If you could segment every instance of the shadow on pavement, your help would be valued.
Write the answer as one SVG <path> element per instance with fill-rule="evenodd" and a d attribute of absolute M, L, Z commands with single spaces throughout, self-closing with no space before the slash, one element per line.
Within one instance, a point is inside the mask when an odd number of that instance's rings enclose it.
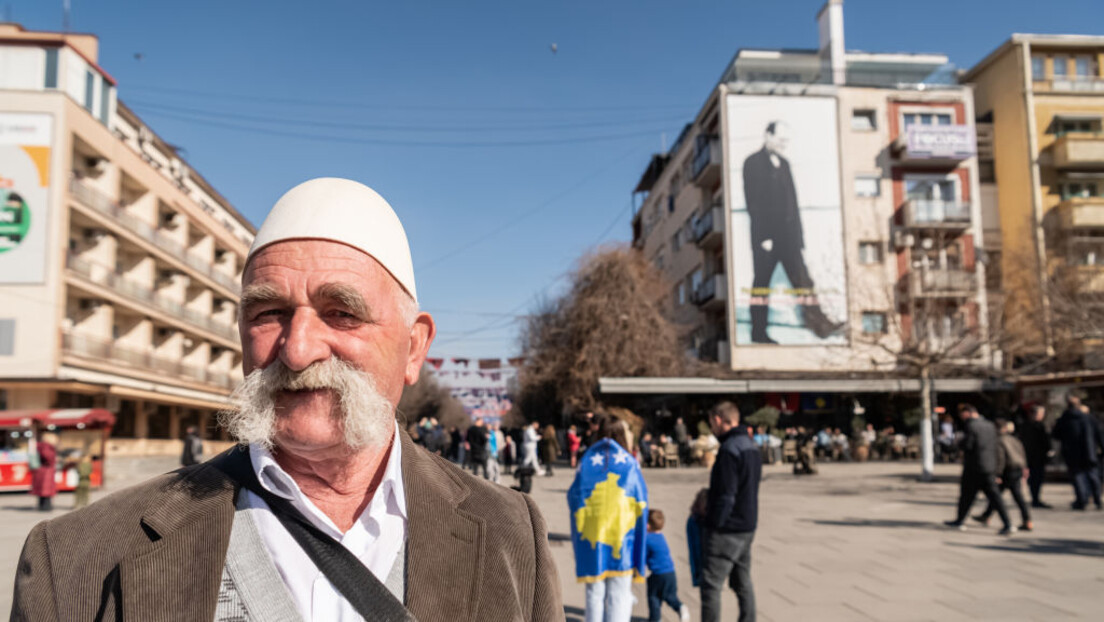
<path fill-rule="evenodd" d="M 854 519 L 830 520 L 806 519 L 806 522 L 810 522 L 817 525 L 828 526 L 863 527 L 888 528 L 906 528 L 932 530 L 947 530 L 944 526 L 928 521 L 899 520 L 887 519 Z"/>
<path fill-rule="evenodd" d="M 895 502 L 910 504 L 940 506 L 957 507 L 957 500 L 955 499 L 942 500 L 922 499 L 894 499 Z"/>
<path fill-rule="evenodd" d="M 1003 551 L 1027 553 L 1075 555 L 1104 558 L 1104 542 L 1085 540 L 1045 538 L 1026 538 L 1014 537 L 999 544 L 973 545 L 962 543 L 951 543 L 951 545 L 998 551 Z"/>
<path fill-rule="evenodd" d="M 926 482 L 921 482 L 920 477 L 914 473 L 897 473 L 889 473 L 877 475 L 876 477 L 899 479 L 899 480 L 920 483 L 958 483 L 962 480 L 960 474 L 955 474 L 951 475 L 945 474 L 934 474 L 931 479 Z"/>
<path fill-rule="evenodd" d="M 583 622 L 585 619 L 585 609 L 579 607 L 569 606 L 564 607 L 565 618 L 566 622 Z M 646 622 L 647 618 L 633 616 L 630 622 Z"/>

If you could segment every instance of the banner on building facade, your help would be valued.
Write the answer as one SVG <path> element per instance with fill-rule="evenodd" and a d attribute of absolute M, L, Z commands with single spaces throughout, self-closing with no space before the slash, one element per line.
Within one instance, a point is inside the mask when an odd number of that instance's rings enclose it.
<path fill-rule="evenodd" d="M 503 365 L 501 359 L 477 359 L 478 365 L 469 364 L 476 359 L 458 358 L 436 358 L 427 360 L 434 368 L 439 384 L 447 388 L 452 396 L 460 402 L 471 419 L 481 417 L 491 424 L 498 423 L 513 407 L 512 396 L 516 388 L 517 368 L 512 365 Z"/>
<path fill-rule="evenodd" d="M 727 96 L 729 185 L 732 225 L 733 274 L 729 278 L 736 310 L 735 345 L 846 345 L 846 284 L 844 260 L 836 102 L 835 98 L 741 95 Z"/>
<path fill-rule="evenodd" d="M 37 284 L 45 282 L 47 249 L 46 220 L 49 205 L 48 200 L 52 131 L 52 118 L 49 114 L 26 113 L 0 113 L 0 284 Z"/>

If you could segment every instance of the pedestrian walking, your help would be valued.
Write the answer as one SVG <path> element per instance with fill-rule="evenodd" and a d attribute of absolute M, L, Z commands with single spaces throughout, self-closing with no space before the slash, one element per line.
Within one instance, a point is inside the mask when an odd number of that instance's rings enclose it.
<path fill-rule="evenodd" d="M 721 592 L 726 582 L 735 591 L 740 607 L 739 622 L 754 622 L 756 615 L 755 597 L 751 574 L 751 549 L 757 527 L 759 486 L 761 477 L 761 455 L 751 438 L 748 428 L 740 424 L 740 412 L 734 403 L 725 401 L 715 406 L 710 413 L 711 430 L 721 443 L 711 472 L 706 514 L 706 528 L 703 540 L 703 566 L 701 592 L 701 617 L 704 622 L 715 622 L 720 619 Z"/>
<path fill-rule="evenodd" d="M 631 587 L 633 581 L 643 581 L 646 567 L 646 524 L 648 493 L 639 465 L 629 452 L 624 426 L 616 419 L 603 417 L 599 421 L 593 444 L 583 456 L 567 496 L 571 517 L 571 532 L 577 580 L 586 584 L 586 622 L 630 622 L 634 600 Z"/>
<path fill-rule="evenodd" d="M 575 425 L 571 425 L 568 430 L 566 435 L 571 469 L 575 469 L 577 465 L 578 454 L 581 446 L 581 438 L 578 433 Z"/>
<path fill-rule="evenodd" d="M 559 458 L 560 448 L 556 430 L 553 425 L 549 424 L 544 428 L 542 435 L 543 451 L 545 466 L 545 474 L 549 477 L 553 476 L 553 463 Z"/>
<path fill-rule="evenodd" d="M 674 426 L 673 435 L 675 441 L 678 449 L 680 464 L 685 465 L 689 465 L 689 436 L 687 428 L 682 417 L 678 417 Z"/>
<path fill-rule="evenodd" d="M 963 422 L 964 434 L 962 441 L 963 469 L 960 484 L 960 493 L 956 518 L 951 521 L 945 521 L 945 525 L 965 530 L 964 521 L 979 491 L 983 492 L 1001 519 L 1003 527 L 999 534 L 1010 535 L 1016 531 L 1011 523 L 996 483 L 997 463 L 997 434 L 995 426 L 987 420 L 980 417 L 975 407 L 969 404 L 960 404 L 959 415 Z"/>
<path fill-rule="evenodd" d="M 1100 462 L 1099 452 L 1104 446 L 1104 439 L 1099 428 L 1089 415 L 1082 410 L 1081 394 L 1071 391 L 1067 398 L 1067 408 L 1055 424 L 1052 434 L 1061 444 L 1061 452 L 1074 489 L 1075 499 L 1071 506 L 1075 510 L 1084 510 L 1090 497 L 1098 509 L 1102 509 L 1099 466 Z"/>
<path fill-rule="evenodd" d="M 57 493 L 56 475 L 57 471 L 57 446 L 58 438 L 54 433 L 43 433 L 36 444 L 36 451 L 39 465 L 32 472 L 32 494 L 38 498 L 38 510 L 46 512 L 53 510 L 52 502 Z"/>
<path fill-rule="evenodd" d="M 702 579 L 703 549 L 703 534 L 706 527 L 709 488 L 701 488 L 691 506 L 686 528 L 687 536 L 688 556 L 691 573 L 692 587 L 700 587 Z"/>
<path fill-rule="evenodd" d="M 1022 522 L 1019 529 L 1032 532 L 1033 528 L 1030 511 L 1022 493 L 1022 482 L 1027 471 L 1027 461 L 1023 445 L 1018 438 L 1014 435 L 1015 429 L 1014 423 L 1010 421 L 999 422 L 1000 435 L 997 450 L 997 472 L 1000 476 L 998 481 L 1001 490 L 1009 490 L 1020 511 Z M 983 524 L 987 525 L 991 515 L 995 509 L 991 502 L 982 514 L 972 518 Z"/>
<path fill-rule="evenodd" d="M 540 466 L 538 458 L 538 444 L 542 437 L 538 431 L 539 426 L 539 422 L 535 421 L 525 427 L 523 438 L 523 451 L 524 455 L 521 466 L 528 466 L 534 469 L 538 474 L 540 471 Z"/>
<path fill-rule="evenodd" d="M 1052 507 L 1041 499 L 1041 491 L 1045 480 L 1046 468 L 1051 450 L 1051 436 L 1045 425 L 1046 410 L 1044 405 L 1036 404 L 1029 409 L 1029 413 L 1019 430 L 1019 437 L 1023 445 L 1029 474 L 1027 479 L 1031 500 L 1032 507 L 1048 509 Z"/>
<path fill-rule="evenodd" d="M 202 440 L 199 435 L 196 426 L 188 426 L 183 441 L 183 447 L 181 459 L 181 464 L 185 467 L 197 464 L 202 461 L 203 449 Z"/>
<path fill-rule="evenodd" d="M 678 599 L 677 576 L 667 541 L 662 531 L 666 521 L 662 510 L 652 509 L 647 512 L 646 565 L 650 572 L 646 582 L 646 589 L 649 611 L 649 622 L 660 622 L 663 603 L 667 604 L 678 613 L 681 622 L 690 622 L 690 609 Z"/>
<path fill-rule="evenodd" d="M 79 458 L 76 464 L 76 469 L 78 480 L 75 490 L 75 496 L 74 509 L 79 509 L 88 505 L 91 485 L 91 475 L 93 471 L 92 457 L 89 453 L 85 452 Z"/>
<path fill-rule="evenodd" d="M 489 436 L 488 431 L 484 426 L 484 421 L 481 417 L 477 417 L 473 425 L 466 430 L 466 447 L 473 474 L 478 475 L 482 467 L 484 479 L 489 479 L 487 464 L 489 457 Z"/>

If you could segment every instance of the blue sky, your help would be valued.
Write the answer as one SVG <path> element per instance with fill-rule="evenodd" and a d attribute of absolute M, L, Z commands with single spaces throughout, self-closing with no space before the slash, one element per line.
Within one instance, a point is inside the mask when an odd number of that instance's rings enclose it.
<path fill-rule="evenodd" d="M 395 206 L 410 237 L 422 306 L 436 316 L 440 333 L 432 355 L 486 357 L 515 355 L 518 320 L 542 296 L 556 295 L 577 258 L 595 244 L 630 239 L 630 194 L 651 153 L 670 142 L 703 101 L 739 47 L 817 47 L 815 17 L 822 0 L 728 1 L 578 0 L 560 2 L 494 1 L 305 2 L 72 0 L 71 29 L 100 36 L 100 62 L 119 82 L 121 96 L 246 216 L 258 225 L 275 199 L 294 184 L 315 176 L 346 176 L 373 186 Z M 960 67 L 969 67 L 1015 32 L 1104 34 L 1104 3 L 1099 0 L 925 0 L 846 0 L 846 47 L 865 51 L 946 53 Z M 30 29 L 60 30 L 62 0 L 0 0 L 8 16 Z"/>

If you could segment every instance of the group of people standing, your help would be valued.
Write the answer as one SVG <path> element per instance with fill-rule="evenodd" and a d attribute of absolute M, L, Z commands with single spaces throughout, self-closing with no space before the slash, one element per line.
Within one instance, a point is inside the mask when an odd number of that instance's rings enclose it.
<path fill-rule="evenodd" d="M 631 454 L 628 425 L 612 417 L 599 417 L 587 422 L 594 439 L 578 459 L 579 466 L 568 494 L 577 580 L 586 584 L 586 622 L 629 622 L 633 603 L 631 582 L 647 580 L 649 620 L 659 620 L 664 602 L 677 611 L 681 620 L 690 620 L 690 609 L 679 600 L 674 563 L 663 531 L 666 521 L 662 511 L 649 505 L 647 488 L 638 460 Z M 720 597 L 726 583 L 735 591 L 740 606 L 739 621 L 755 621 L 755 599 L 751 576 L 751 548 L 757 526 L 761 457 L 750 430 L 740 423 L 740 412 L 732 402 L 721 402 L 709 412 L 709 425 L 720 444 L 710 475 L 710 486 L 698 494 L 686 527 L 693 584 L 701 589 L 701 620 L 711 622 L 720 619 Z"/>

